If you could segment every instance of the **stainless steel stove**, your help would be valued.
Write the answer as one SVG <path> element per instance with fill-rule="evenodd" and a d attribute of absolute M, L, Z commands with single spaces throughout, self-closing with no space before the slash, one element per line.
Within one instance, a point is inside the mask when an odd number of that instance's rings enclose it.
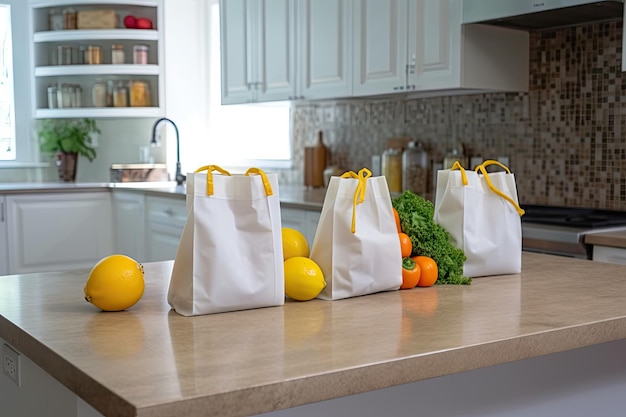
<path fill-rule="evenodd" d="M 530 205 L 524 205 L 525 214 L 522 218 L 522 242 L 523 250 L 587 259 L 592 259 L 592 246 L 584 243 L 585 235 L 601 231 L 626 230 L 626 212 L 578 208 Z"/>

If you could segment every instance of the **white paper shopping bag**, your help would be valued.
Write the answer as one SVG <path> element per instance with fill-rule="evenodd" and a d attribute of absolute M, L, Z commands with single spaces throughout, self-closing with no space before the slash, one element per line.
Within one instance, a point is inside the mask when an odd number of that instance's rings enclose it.
<path fill-rule="evenodd" d="M 317 298 L 333 300 L 385 291 L 398 289 L 402 282 L 401 262 L 402 258 L 387 182 L 384 177 L 371 177 L 371 172 L 363 168 L 359 173 L 349 172 L 340 177 L 332 177 L 328 186 L 320 218 L 313 243 L 310 256 L 320 267 L 328 284 Z"/>
<path fill-rule="evenodd" d="M 267 174 L 253 167 L 244 175 L 233 175 L 216 166 L 206 166 L 187 176 L 187 219 L 174 263 L 168 294 L 168 303 L 180 314 L 187 316 L 280 305 L 284 303 L 284 284 L 280 212 L 277 174 Z"/>
<path fill-rule="evenodd" d="M 467 258 L 464 265 L 464 275 L 471 277 L 517 273 L 521 272 L 522 237 L 521 232 L 521 216 L 524 212 L 519 206 L 515 178 L 507 167 L 496 161 L 488 160 L 477 167 L 475 171 L 466 171 L 457 161 L 451 169 L 438 171 L 434 217 L 434 221 L 446 229 L 450 235 L 453 244 L 464 251 Z M 490 165 L 497 165 L 503 168 L 504 172 L 487 173 L 486 167 Z"/>

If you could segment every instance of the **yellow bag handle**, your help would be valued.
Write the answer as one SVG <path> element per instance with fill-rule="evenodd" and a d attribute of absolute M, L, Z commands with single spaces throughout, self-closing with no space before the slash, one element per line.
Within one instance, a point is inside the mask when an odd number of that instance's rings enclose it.
<path fill-rule="evenodd" d="M 465 170 L 462 166 L 458 160 L 456 161 L 455 161 L 453 165 L 450 169 L 451 170 L 459 169 L 461 173 L 462 181 L 464 186 L 467 186 L 468 184 L 467 176 Z"/>
<path fill-rule="evenodd" d="M 366 168 L 362 168 L 358 173 L 358 174 L 352 171 L 349 171 L 340 176 L 343 178 L 351 178 L 356 179 L 359 181 L 356 188 L 353 201 L 353 209 L 351 227 L 351 232 L 354 234 L 356 230 L 355 223 L 356 225 L 356 206 L 364 201 L 366 193 L 366 189 L 367 179 L 373 175 L 370 170 Z"/>
<path fill-rule="evenodd" d="M 206 165 L 199 168 L 194 171 L 195 173 L 199 173 L 207 170 L 207 184 L 206 193 L 210 196 L 214 194 L 214 190 L 213 171 L 216 171 L 224 175 L 231 176 L 230 172 L 216 165 Z"/>
<path fill-rule="evenodd" d="M 230 172 L 216 165 L 205 165 L 195 170 L 195 173 L 199 173 L 207 170 L 207 186 L 206 191 L 209 196 L 214 195 L 214 188 L 213 171 L 216 171 L 222 174 L 227 176 L 231 176 Z M 251 174 L 257 174 L 261 176 L 265 192 L 267 196 L 273 195 L 272 187 L 265 173 L 261 169 L 252 167 L 246 171 L 245 176 L 249 176 Z"/>
<path fill-rule="evenodd" d="M 514 207 L 521 217 L 525 212 L 514 200 L 502 192 L 494 186 L 490 179 L 488 172 L 486 171 L 486 167 L 490 165 L 497 165 L 505 169 L 508 174 L 511 173 L 508 167 L 497 161 L 493 160 L 487 160 L 475 168 L 475 171 L 482 173 L 489 187 L 493 192 L 507 201 Z"/>
<path fill-rule="evenodd" d="M 270 196 L 273 195 L 273 191 L 270 183 L 264 171 L 258 168 L 252 167 L 246 171 L 245 175 L 248 176 L 251 174 L 257 174 L 261 176 L 266 196 Z"/>

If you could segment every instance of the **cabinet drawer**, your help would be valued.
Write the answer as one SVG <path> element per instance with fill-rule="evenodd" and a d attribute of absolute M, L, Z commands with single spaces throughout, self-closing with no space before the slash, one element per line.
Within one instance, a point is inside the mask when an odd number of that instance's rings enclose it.
<path fill-rule="evenodd" d="M 594 245 L 593 248 L 593 260 L 596 261 L 615 264 L 626 265 L 626 248 L 622 248 L 610 247 L 606 246 Z"/>
<path fill-rule="evenodd" d="M 184 199 L 165 198 L 153 197 L 147 197 L 147 207 L 148 221 L 150 225 L 157 225 L 169 226 L 182 229 L 186 221 L 187 214 L 186 211 L 186 203 Z"/>

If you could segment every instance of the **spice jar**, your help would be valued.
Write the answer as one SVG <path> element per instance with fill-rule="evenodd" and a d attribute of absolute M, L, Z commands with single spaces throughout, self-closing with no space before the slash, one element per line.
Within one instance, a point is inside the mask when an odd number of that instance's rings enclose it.
<path fill-rule="evenodd" d="M 148 64 L 148 55 L 149 47 L 146 45 L 135 45 L 133 48 L 133 63 L 136 64 L 141 64 L 143 65 Z"/>
<path fill-rule="evenodd" d="M 88 64 L 93 64 L 98 65 L 102 63 L 102 48 L 99 46 L 89 45 L 86 50 L 85 57 L 85 63 Z"/>
<path fill-rule="evenodd" d="M 68 8 L 63 10 L 63 29 L 67 30 L 70 29 L 77 29 L 77 13 L 74 9 L 70 8 Z"/>
<path fill-rule="evenodd" d="M 402 149 L 398 149 L 390 148 L 383 152 L 382 157 L 382 166 L 381 168 L 382 174 L 386 179 L 390 193 L 402 193 Z"/>
<path fill-rule="evenodd" d="M 402 166 L 403 170 L 402 181 L 402 185 L 403 191 L 408 190 L 427 199 L 428 185 L 430 176 L 429 169 L 429 160 L 428 155 L 421 143 L 410 142 L 408 148 L 403 152 L 402 159 Z"/>
<path fill-rule="evenodd" d="M 125 60 L 125 55 L 124 46 L 120 44 L 115 44 L 111 45 L 111 63 L 114 65 L 119 65 L 124 64 Z"/>
<path fill-rule="evenodd" d="M 48 104 L 48 108 L 53 109 L 58 107 L 57 88 L 57 84 L 48 86 L 47 90 Z"/>
<path fill-rule="evenodd" d="M 94 107 L 107 107 L 107 86 L 105 81 L 97 79 L 92 86 L 92 103 Z"/>

